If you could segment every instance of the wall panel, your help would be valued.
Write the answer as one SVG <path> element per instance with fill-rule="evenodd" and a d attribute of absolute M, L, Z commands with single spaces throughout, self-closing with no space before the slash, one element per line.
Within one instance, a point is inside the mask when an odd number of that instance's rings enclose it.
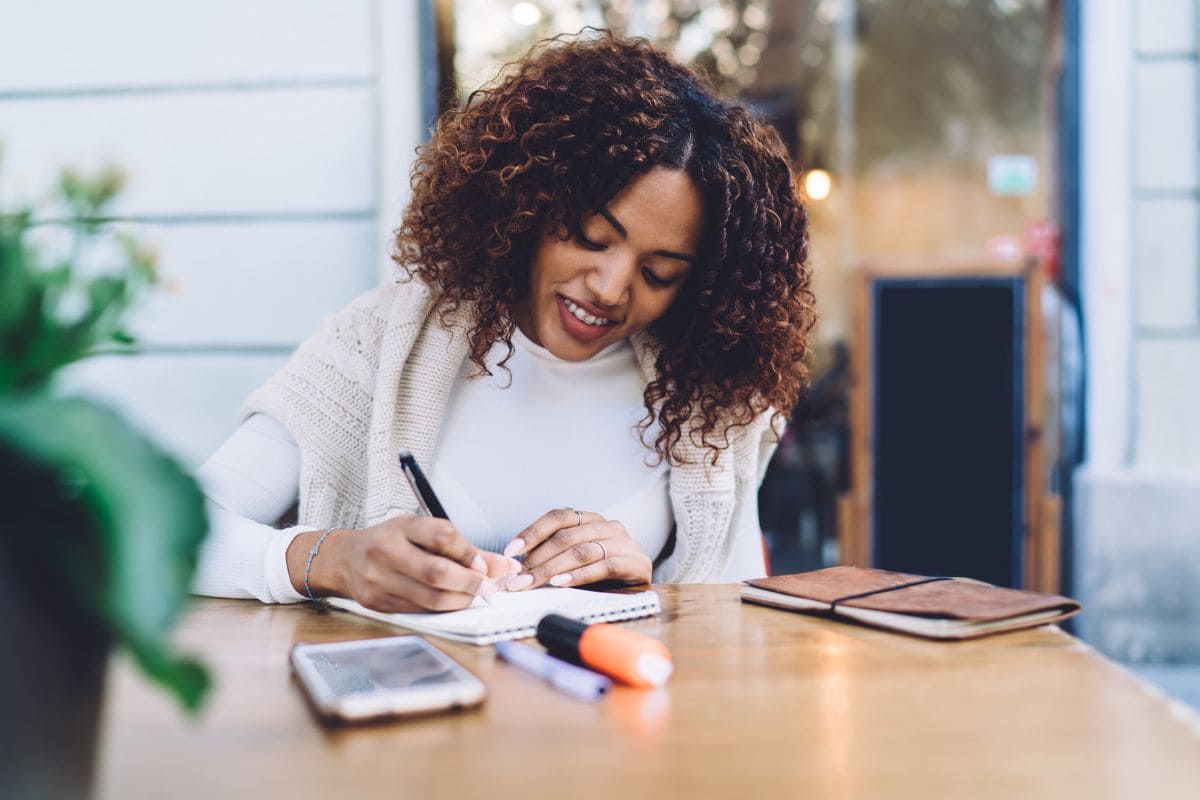
<path fill-rule="evenodd" d="M 176 87 L 249 82 L 368 79 L 372 74 L 373 51 L 371 47 L 372 3 L 367 0 L 170 0 L 105 0 L 99 3 L 70 0 L 0 3 L 0 93 Z"/>
<path fill-rule="evenodd" d="M 73 367 L 64 382 L 65 388 L 96 398 L 125 414 L 139 429 L 148 434 L 191 467 L 198 466 L 236 428 L 238 411 L 247 394 L 261 384 L 286 360 L 283 354 L 199 354 L 145 354 L 134 357 L 107 356 L 90 359 Z"/>
<path fill-rule="evenodd" d="M 91 170 L 103 163 L 117 164 L 128 176 L 128 186 L 112 213 L 125 217 L 174 217 L 276 214 L 370 214 L 376 202 L 374 167 L 374 101 L 369 88 L 304 88 L 191 94 L 61 97 L 0 101 L 0 142 L 4 142 L 4 162 L 0 176 L 0 194 L 7 198 L 35 196 L 51 185 L 64 165 L 79 165 Z"/>
<path fill-rule="evenodd" d="M 131 226 L 140 238 L 159 250 L 159 264 L 165 290 L 156 292 L 136 317 L 132 330 L 145 345 L 292 347 L 311 334 L 321 319 L 377 283 L 374 258 L 379 247 L 373 222 L 336 220 L 247 224 L 147 225 Z"/>

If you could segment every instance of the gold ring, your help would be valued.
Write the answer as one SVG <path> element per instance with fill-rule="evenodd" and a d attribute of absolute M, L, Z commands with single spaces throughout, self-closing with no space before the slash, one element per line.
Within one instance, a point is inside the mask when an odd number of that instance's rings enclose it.
<path fill-rule="evenodd" d="M 601 560 L 607 560 L 608 554 L 605 546 L 602 541 L 597 540 L 593 540 L 593 543 L 599 545 L 602 551 L 603 555 Z"/>
<path fill-rule="evenodd" d="M 579 510 L 575 509 L 575 513 L 577 514 L 578 519 L 577 523 L 577 527 L 583 524 L 582 514 Z"/>

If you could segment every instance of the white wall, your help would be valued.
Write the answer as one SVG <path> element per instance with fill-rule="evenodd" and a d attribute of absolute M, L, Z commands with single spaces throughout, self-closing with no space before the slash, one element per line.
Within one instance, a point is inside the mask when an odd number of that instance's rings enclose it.
<path fill-rule="evenodd" d="M 0 5 L 0 140 L 4 149 L 0 198 L 44 196 L 64 165 L 92 169 L 111 162 L 128 174 L 128 186 L 114 209 L 125 225 L 159 251 L 161 272 L 173 291 L 161 291 L 139 313 L 133 326 L 146 352 L 136 357 L 95 359 L 80 366 L 72 381 L 116 403 L 192 465 L 203 459 L 233 427 L 241 399 L 272 372 L 323 317 L 388 275 L 387 242 L 406 200 L 408 166 L 421 136 L 417 0 L 107 0 L 41 0 Z"/>
<path fill-rule="evenodd" d="M 1135 367 L 1134 462 L 1139 465 L 1200 475 L 1200 364 L 1200 265 L 1196 245 L 1200 219 L 1200 141 L 1198 135 L 1197 0 L 1152 0 L 1136 4 L 1134 33 L 1133 160 L 1135 311 Z"/>
<path fill-rule="evenodd" d="M 1200 660 L 1200 251 L 1200 148 L 1197 56 L 1198 0 L 1110 0 L 1103 3 L 1083 3 L 1084 96 L 1082 106 L 1083 212 L 1082 255 L 1088 359 L 1088 462 L 1077 476 L 1077 591 L 1086 606 L 1079 630 L 1106 652 L 1133 660 Z"/>

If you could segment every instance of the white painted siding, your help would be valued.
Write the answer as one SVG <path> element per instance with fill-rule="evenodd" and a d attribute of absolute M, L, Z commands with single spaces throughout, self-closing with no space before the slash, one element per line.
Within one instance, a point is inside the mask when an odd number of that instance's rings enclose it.
<path fill-rule="evenodd" d="M 1134 437 L 1133 464 L 1139 467 L 1200 473 L 1200 389 L 1200 262 L 1196 244 L 1200 234 L 1200 216 L 1197 212 L 1200 187 L 1200 87 L 1198 83 L 1196 25 L 1197 0 L 1138 3 L 1138 38 L 1129 45 L 1134 52 L 1134 181 L 1131 189 L 1136 211 L 1132 271 L 1137 289 L 1138 325 L 1132 333 L 1136 346 Z M 1172 32 L 1177 25 L 1191 30 Z"/>
<path fill-rule="evenodd" d="M 0 101 L 0 140 L 5 141 L 4 197 L 49 187 L 63 165 L 118 164 L 128 175 L 128 186 L 112 212 L 123 217 L 231 216 L 261 214 L 373 214 L 375 201 L 373 92 L 369 85 L 346 88 L 312 88 L 57 97 Z"/>
<path fill-rule="evenodd" d="M 145 345 L 290 348 L 310 334 L 323 317 L 344 305 L 375 281 L 374 259 L 379 248 L 372 221 L 324 220 L 247 223 L 243 224 L 139 225 L 133 227 L 140 239 L 159 249 L 166 291 L 157 292 L 134 318 L 132 330 Z"/>
<path fill-rule="evenodd" d="M 85 393 L 124 413 L 134 425 L 173 452 L 194 463 L 201 461 L 236 427 L 238 410 L 249 391 L 264 382 L 285 360 L 286 353 L 260 353 L 241 348 L 227 353 L 213 352 L 202 349 L 176 352 L 150 352 L 134 357 L 105 356 L 89 359 L 71 368 L 64 377 L 64 385 Z"/>
<path fill-rule="evenodd" d="M 1140 55 L 1151 55 L 1194 52 L 1197 45 L 1197 10 L 1195 0 L 1137 0 L 1135 37 L 1136 49 Z"/>
<path fill-rule="evenodd" d="M 140 356 L 93 359 L 72 370 L 66 383 L 113 403 L 193 466 L 203 459 L 235 425 L 239 405 L 325 317 L 387 275 L 389 239 L 408 196 L 407 170 L 421 137 L 417 0 L 179 0 L 115 0 L 103 3 L 45 0 L 0 5 L 0 142 L 4 146 L 0 198 L 43 198 L 65 165 L 91 170 L 111 162 L 127 173 L 127 187 L 113 211 L 122 224 L 156 249 L 166 287 L 137 312 L 132 326 L 144 350 Z"/>
<path fill-rule="evenodd" d="M 1138 449 L 1135 455 L 1135 463 L 1163 471 L 1195 472 L 1200 461 L 1200 416 L 1196 413 L 1200 403 L 1200 337 L 1192 336 L 1157 339 L 1141 336 L 1138 343 L 1137 402 Z M 1196 545 L 1200 552 L 1200 526 L 1198 526 Z"/>
<path fill-rule="evenodd" d="M 369 0 L 172 0 L 106 0 L 96 3 L 78 0 L 39 0 L 30 3 L 8 2 L 0 6 L 0 92 L 70 92 L 153 87 L 170 91 L 185 87 L 268 82 L 302 83 L 341 80 L 369 81 L 373 76 L 374 3 Z"/>
<path fill-rule="evenodd" d="M 1135 231 L 1136 248 L 1134 256 L 1137 267 L 1137 321 L 1141 331 L 1193 329 L 1200 325 L 1200 259 L 1197 236 L 1200 231 L 1200 202 L 1190 198 L 1147 198 L 1137 201 Z"/>
<path fill-rule="evenodd" d="M 1197 64 L 1194 56 L 1139 62 L 1135 67 L 1134 135 L 1135 139 L 1135 186 L 1141 190 L 1194 190 L 1199 180 L 1197 142 Z"/>
<path fill-rule="evenodd" d="M 1075 476 L 1075 593 L 1087 608 L 1077 630 L 1103 651 L 1121 659 L 1200 662 L 1200 448 L 1200 176 L 1200 112 L 1197 95 L 1197 0 L 1113 0 L 1081 4 L 1084 58 L 1082 262 L 1088 361 L 1088 463 Z"/>
<path fill-rule="evenodd" d="M 1185 19 L 1194 28 L 1198 1 L 1145 3 L 1125 0 L 1084 9 L 1083 188 L 1082 254 L 1089 383 L 1088 458 L 1093 471 L 1134 468 L 1186 470 L 1200 474 L 1200 448 L 1190 428 L 1200 424 L 1193 412 L 1164 419 L 1157 414 L 1168 409 L 1200 406 L 1200 388 L 1172 371 L 1182 365 L 1174 345 L 1163 341 L 1165 336 L 1186 349 L 1200 340 L 1200 92 L 1198 81 L 1195 31 L 1181 36 L 1170 32 Z"/>

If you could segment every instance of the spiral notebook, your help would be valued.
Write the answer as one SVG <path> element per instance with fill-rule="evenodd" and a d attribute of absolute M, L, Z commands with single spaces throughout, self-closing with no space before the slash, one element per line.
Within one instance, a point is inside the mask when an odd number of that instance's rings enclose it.
<path fill-rule="evenodd" d="M 459 611 L 440 613 L 387 613 L 370 610 L 353 601 L 341 598 L 330 598 L 326 601 L 331 607 L 418 632 L 478 645 L 485 645 L 503 640 L 527 638 L 535 635 L 537 624 L 545 614 L 557 613 L 589 623 L 619 621 L 651 616 L 661 611 L 658 595 L 653 590 L 631 594 L 605 593 L 569 588 L 542 587 L 520 592 L 500 592 L 492 596 L 490 606 L 477 598 L 472 606 Z"/>

